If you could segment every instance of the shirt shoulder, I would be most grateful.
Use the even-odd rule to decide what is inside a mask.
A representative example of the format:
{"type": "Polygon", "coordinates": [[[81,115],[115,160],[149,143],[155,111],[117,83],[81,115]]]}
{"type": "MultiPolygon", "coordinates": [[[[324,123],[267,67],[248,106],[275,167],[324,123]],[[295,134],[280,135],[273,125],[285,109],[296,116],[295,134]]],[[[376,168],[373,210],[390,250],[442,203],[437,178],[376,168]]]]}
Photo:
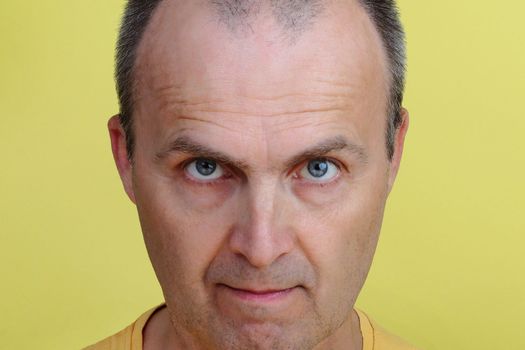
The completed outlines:
{"type": "Polygon", "coordinates": [[[145,325],[154,312],[163,307],[162,305],[149,310],[141,315],[137,320],[119,332],[98,342],[83,349],[84,350],[142,350],[142,332],[145,325]]]}
{"type": "Polygon", "coordinates": [[[134,323],[119,332],[83,349],[86,350],[124,350],[124,349],[128,350],[133,349],[132,344],[132,338],[134,323]]]}
{"type": "Polygon", "coordinates": [[[360,320],[361,331],[363,338],[363,350],[418,350],[418,349],[397,336],[389,332],[379,325],[365,313],[363,311],[356,309],[360,320]]]}

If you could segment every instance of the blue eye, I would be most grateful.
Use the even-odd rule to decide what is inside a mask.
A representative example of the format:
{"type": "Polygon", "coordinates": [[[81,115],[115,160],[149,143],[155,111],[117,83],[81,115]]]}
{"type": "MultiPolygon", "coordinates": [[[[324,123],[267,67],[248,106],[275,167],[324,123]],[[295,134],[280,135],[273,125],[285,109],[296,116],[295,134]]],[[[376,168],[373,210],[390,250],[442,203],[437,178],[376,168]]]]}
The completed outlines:
{"type": "Polygon", "coordinates": [[[198,180],[204,181],[215,180],[223,176],[224,172],[221,166],[216,162],[212,160],[203,158],[199,158],[186,165],[185,169],[188,174],[192,177],[198,180]]]}
{"type": "Polygon", "coordinates": [[[336,177],[339,171],[338,167],[332,162],[326,159],[315,159],[310,161],[301,169],[300,173],[301,177],[307,179],[311,180],[315,182],[328,182],[335,177],[336,177]]]}

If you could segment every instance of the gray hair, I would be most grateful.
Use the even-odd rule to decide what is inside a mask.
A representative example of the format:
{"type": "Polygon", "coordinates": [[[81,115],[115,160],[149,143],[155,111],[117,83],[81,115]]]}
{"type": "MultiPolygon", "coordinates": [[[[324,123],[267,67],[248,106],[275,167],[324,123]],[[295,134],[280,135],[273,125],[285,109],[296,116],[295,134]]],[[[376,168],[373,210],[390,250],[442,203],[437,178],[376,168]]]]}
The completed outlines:
{"type": "MultiPolygon", "coordinates": [[[[403,27],[400,20],[395,0],[358,0],[370,17],[381,37],[387,56],[390,73],[390,87],[387,111],[386,146],[388,158],[392,158],[394,151],[395,134],[401,123],[401,108],[404,90],[406,57],[405,38],[403,27]]],[[[117,44],[115,77],[120,109],[120,121],[126,136],[126,145],[129,158],[132,159],[134,147],[134,134],[132,124],[132,118],[134,105],[133,94],[134,66],[136,59],[137,48],[153,13],[162,0],[128,0],[123,17],[117,44]]],[[[300,26],[310,23],[322,8],[322,0],[272,0],[271,4],[275,16],[288,29],[295,30],[300,26]]],[[[218,7],[220,16],[230,23],[244,19],[251,6],[259,1],[249,0],[210,0],[210,3],[218,7]]]]}

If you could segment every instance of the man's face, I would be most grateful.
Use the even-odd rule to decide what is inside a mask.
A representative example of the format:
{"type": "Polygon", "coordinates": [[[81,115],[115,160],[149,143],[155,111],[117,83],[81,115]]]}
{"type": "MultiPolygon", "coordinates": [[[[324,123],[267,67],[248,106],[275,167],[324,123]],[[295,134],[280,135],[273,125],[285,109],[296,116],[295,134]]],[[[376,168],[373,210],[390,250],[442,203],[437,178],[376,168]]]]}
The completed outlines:
{"type": "Polygon", "coordinates": [[[251,24],[250,31],[233,32],[214,19],[213,10],[192,2],[164,1],[152,19],[139,50],[137,65],[136,111],[134,115],[135,149],[133,166],[119,166],[128,193],[137,206],[148,252],[162,288],[175,331],[186,343],[211,348],[311,348],[347,326],[352,314],[352,308],[369,269],[380,229],[385,202],[397,168],[398,154],[391,163],[386,157],[385,143],[387,91],[388,87],[386,61],[379,37],[364,11],[356,4],[334,5],[318,18],[313,26],[291,44],[270,16],[262,16],[251,24]]]}

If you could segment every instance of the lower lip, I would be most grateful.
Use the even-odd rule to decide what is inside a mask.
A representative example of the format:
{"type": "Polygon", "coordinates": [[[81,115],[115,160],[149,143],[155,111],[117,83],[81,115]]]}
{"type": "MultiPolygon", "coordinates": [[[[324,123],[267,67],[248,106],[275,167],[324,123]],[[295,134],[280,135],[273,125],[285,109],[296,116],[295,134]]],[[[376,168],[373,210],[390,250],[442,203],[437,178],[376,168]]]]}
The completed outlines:
{"type": "Polygon", "coordinates": [[[269,302],[278,301],[283,299],[290,295],[297,287],[280,290],[264,292],[254,292],[246,290],[232,288],[225,285],[219,285],[225,288],[228,292],[232,294],[236,297],[240,299],[245,301],[260,302],[269,302]]]}

